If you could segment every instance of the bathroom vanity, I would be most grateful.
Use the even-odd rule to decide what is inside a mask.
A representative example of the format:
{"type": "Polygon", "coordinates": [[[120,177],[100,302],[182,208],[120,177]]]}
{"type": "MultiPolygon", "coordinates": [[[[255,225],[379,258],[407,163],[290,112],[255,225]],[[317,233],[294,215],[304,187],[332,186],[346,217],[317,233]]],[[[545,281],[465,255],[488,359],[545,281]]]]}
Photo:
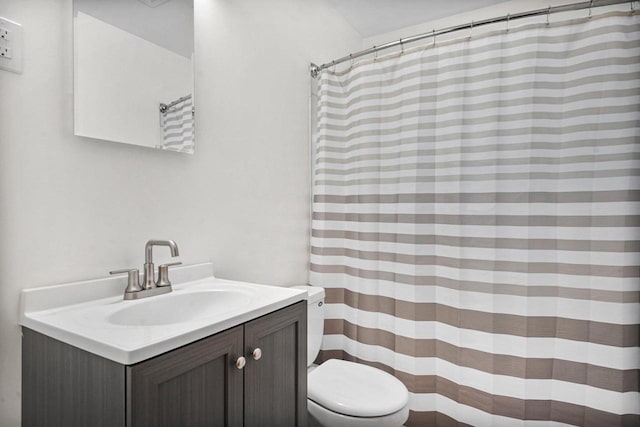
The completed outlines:
{"type": "Polygon", "coordinates": [[[23,327],[23,426],[305,426],[307,414],[306,401],[307,316],[306,293],[299,290],[220,280],[211,276],[193,280],[194,276],[209,271],[209,264],[176,269],[175,276],[187,281],[174,286],[174,292],[140,301],[122,301],[123,278],[113,278],[23,291],[21,323],[23,327]],[[87,301],[90,288],[102,295],[87,301]],[[119,296],[103,296],[118,289],[119,296]]]}

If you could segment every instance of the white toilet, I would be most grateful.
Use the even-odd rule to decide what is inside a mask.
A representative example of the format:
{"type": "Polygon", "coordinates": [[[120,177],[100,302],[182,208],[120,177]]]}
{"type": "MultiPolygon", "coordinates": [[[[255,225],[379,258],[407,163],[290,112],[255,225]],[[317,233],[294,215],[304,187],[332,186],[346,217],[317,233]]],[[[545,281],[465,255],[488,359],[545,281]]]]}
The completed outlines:
{"type": "Polygon", "coordinates": [[[341,360],[331,359],[318,366],[312,364],[319,352],[324,331],[324,303],[325,293],[322,287],[298,286],[296,288],[306,290],[308,294],[308,399],[309,425],[327,427],[401,427],[407,419],[409,414],[408,401],[408,390],[399,380],[384,371],[365,365],[341,360]]]}

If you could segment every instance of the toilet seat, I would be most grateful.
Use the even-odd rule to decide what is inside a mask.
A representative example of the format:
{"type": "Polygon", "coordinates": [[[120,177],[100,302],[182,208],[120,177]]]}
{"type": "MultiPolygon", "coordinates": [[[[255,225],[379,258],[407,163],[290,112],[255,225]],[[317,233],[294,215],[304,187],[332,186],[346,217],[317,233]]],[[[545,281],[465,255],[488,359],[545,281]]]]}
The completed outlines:
{"type": "Polygon", "coordinates": [[[335,359],[331,359],[314,369],[308,376],[308,398],[327,410],[350,417],[382,417],[396,413],[407,406],[408,400],[408,390],[398,379],[383,371],[366,365],[335,359]]]}
{"type": "Polygon", "coordinates": [[[355,417],[339,414],[329,410],[317,404],[311,400],[307,401],[309,417],[309,427],[399,427],[404,425],[409,415],[409,406],[408,404],[400,410],[394,413],[380,417],[355,417]]]}

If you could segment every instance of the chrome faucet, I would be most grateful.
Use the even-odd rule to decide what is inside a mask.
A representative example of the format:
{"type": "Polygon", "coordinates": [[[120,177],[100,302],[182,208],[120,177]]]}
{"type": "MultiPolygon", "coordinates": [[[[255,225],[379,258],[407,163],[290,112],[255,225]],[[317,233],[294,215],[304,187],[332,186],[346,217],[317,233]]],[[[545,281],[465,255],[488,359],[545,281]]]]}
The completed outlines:
{"type": "Polygon", "coordinates": [[[168,270],[170,266],[180,265],[181,262],[172,263],[160,265],[158,269],[158,278],[156,282],[155,271],[153,260],[153,246],[169,246],[172,258],[178,256],[179,252],[177,244],[172,240],[149,240],[145,246],[145,257],[143,282],[140,286],[139,279],[139,273],[138,269],[128,269],[111,271],[110,274],[115,274],[128,273],[128,284],[124,294],[124,300],[138,299],[170,292],[172,291],[171,284],[168,275],[168,270]]]}
{"type": "Polygon", "coordinates": [[[153,246],[168,246],[171,251],[171,256],[175,257],[179,256],[179,251],[176,243],[172,240],[149,240],[145,246],[144,278],[142,287],[146,290],[152,289],[156,287],[155,272],[153,261],[153,246]]]}

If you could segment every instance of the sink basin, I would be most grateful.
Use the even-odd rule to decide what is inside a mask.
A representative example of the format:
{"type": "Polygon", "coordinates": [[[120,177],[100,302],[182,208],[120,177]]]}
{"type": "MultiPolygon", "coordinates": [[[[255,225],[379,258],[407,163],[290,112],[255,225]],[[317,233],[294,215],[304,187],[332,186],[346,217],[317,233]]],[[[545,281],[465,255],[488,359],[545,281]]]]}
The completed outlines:
{"type": "Polygon", "coordinates": [[[123,291],[126,285],[126,277],[111,277],[23,290],[21,301],[21,325],[53,338],[123,365],[132,365],[247,322],[305,299],[306,291],[290,288],[226,280],[214,277],[210,262],[191,266],[178,267],[172,272],[173,292],[135,300],[123,300],[123,291]]]}
{"type": "Polygon", "coordinates": [[[111,314],[106,320],[112,324],[126,326],[143,326],[164,325],[188,322],[218,315],[232,311],[251,302],[250,296],[243,292],[226,289],[224,290],[212,290],[184,293],[172,293],[159,297],[152,297],[147,300],[137,302],[135,305],[130,305],[111,314]]]}

